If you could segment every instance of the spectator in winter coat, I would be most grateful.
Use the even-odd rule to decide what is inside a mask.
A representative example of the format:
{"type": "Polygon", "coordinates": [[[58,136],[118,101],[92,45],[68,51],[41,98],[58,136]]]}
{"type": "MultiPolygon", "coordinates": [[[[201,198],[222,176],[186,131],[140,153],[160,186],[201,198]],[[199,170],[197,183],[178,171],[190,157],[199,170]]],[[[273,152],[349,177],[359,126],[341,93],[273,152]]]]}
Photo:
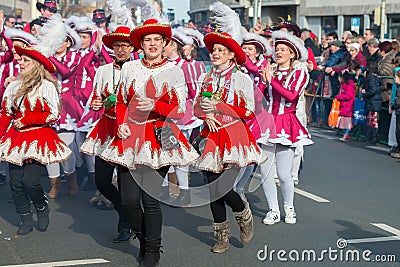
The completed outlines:
{"type": "Polygon", "coordinates": [[[336,40],[329,43],[330,48],[331,52],[330,58],[328,60],[326,66],[325,73],[330,75],[330,79],[332,91],[332,95],[333,97],[337,95],[339,91],[340,85],[338,79],[337,73],[333,73],[333,67],[337,65],[341,62],[342,54],[343,56],[343,50],[339,47],[343,44],[340,41],[336,40]]]}
{"type": "Polygon", "coordinates": [[[339,72],[339,78],[341,85],[340,93],[335,97],[340,103],[339,118],[336,127],[340,129],[344,129],[346,134],[339,140],[344,141],[349,141],[350,132],[353,126],[353,122],[352,121],[354,105],[355,95],[355,90],[356,86],[353,80],[351,75],[347,69],[343,72],[339,72]]]}
{"type": "Polygon", "coordinates": [[[365,89],[362,89],[362,97],[366,102],[365,111],[367,115],[367,132],[366,141],[370,142],[375,143],[377,142],[378,124],[378,114],[381,109],[382,103],[381,86],[381,82],[379,78],[376,73],[377,73],[377,64],[371,64],[370,67],[371,74],[367,78],[365,85],[365,89]]]}
{"type": "Polygon", "coordinates": [[[367,63],[365,58],[360,50],[360,45],[357,43],[351,43],[353,44],[349,44],[349,52],[351,56],[351,60],[356,60],[362,70],[365,70],[366,66],[366,62],[367,63]]]}
{"type": "MultiPolygon", "coordinates": [[[[364,52],[364,55],[367,61],[366,75],[369,76],[371,72],[370,69],[370,65],[373,64],[374,68],[379,61],[380,61],[381,57],[379,50],[379,40],[375,38],[374,38],[367,41],[368,57],[364,52]]],[[[375,74],[377,74],[376,71],[375,74]]]]}

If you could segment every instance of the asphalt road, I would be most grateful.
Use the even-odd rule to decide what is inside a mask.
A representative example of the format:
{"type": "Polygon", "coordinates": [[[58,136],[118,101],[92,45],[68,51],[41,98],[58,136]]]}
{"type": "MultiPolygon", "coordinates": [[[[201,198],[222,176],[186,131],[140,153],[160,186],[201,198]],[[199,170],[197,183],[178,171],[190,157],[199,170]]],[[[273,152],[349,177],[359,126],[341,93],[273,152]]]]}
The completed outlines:
{"type": "MultiPolygon", "coordinates": [[[[400,266],[400,203],[399,199],[400,181],[400,160],[391,158],[387,155],[388,147],[352,142],[341,143],[332,131],[321,129],[311,129],[315,145],[306,148],[304,169],[301,174],[295,198],[295,204],[297,215],[297,225],[288,225],[283,222],[270,226],[262,225],[266,210],[266,201],[261,188],[254,192],[247,194],[255,219],[255,236],[250,243],[243,245],[239,238],[239,229],[231,213],[228,211],[232,235],[230,248],[225,254],[214,254],[209,250],[214,242],[212,230],[211,212],[208,206],[192,208],[171,208],[163,204],[164,227],[163,232],[163,252],[159,266],[308,266],[313,265],[336,266],[400,266]],[[377,260],[387,261],[382,263],[377,260]]],[[[116,232],[117,217],[114,211],[99,210],[88,203],[94,192],[81,191],[77,197],[66,196],[66,187],[64,183],[62,195],[58,199],[50,201],[51,213],[51,223],[47,232],[42,233],[35,230],[26,236],[16,236],[15,232],[19,221],[13,205],[7,202],[8,194],[8,184],[0,186],[0,266],[137,266],[138,240],[133,240],[124,244],[113,244],[111,241],[116,232]]],[[[44,178],[44,184],[48,187],[48,182],[44,178]]]]}

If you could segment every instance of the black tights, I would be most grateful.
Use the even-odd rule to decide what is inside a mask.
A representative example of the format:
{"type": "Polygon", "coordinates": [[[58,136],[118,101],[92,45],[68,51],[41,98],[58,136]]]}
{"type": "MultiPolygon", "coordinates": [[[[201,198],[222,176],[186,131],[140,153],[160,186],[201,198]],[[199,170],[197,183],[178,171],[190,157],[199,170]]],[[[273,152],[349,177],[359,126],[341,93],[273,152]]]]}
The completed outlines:
{"type": "Polygon", "coordinates": [[[231,208],[233,212],[239,212],[243,211],[245,207],[243,201],[239,195],[233,190],[233,186],[236,179],[237,175],[232,175],[226,171],[222,173],[215,173],[206,171],[206,173],[209,185],[210,195],[211,202],[210,203],[211,210],[213,217],[214,223],[221,223],[226,221],[226,209],[225,204],[231,208]]]}
{"type": "Polygon", "coordinates": [[[31,213],[31,206],[30,201],[31,199],[36,209],[41,209],[47,205],[47,200],[41,185],[41,177],[43,173],[44,169],[44,165],[37,162],[31,163],[26,163],[21,166],[10,164],[10,182],[11,190],[13,197],[17,213],[22,214],[31,213]]]}
{"type": "Polygon", "coordinates": [[[121,198],[123,207],[126,209],[131,227],[133,229],[134,233],[141,237],[144,237],[145,241],[161,241],[162,221],[162,215],[159,198],[161,191],[161,187],[163,180],[169,169],[169,165],[156,170],[144,165],[137,165],[137,169],[133,170],[129,170],[125,168],[120,168],[121,192],[121,198]]]}
{"type": "MultiPolygon", "coordinates": [[[[109,163],[101,158],[96,156],[95,161],[95,182],[98,189],[107,199],[111,201],[115,209],[118,213],[119,217],[118,227],[120,232],[120,228],[130,228],[127,214],[121,203],[121,194],[119,190],[112,184],[112,180],[115,166],[109,163]]],[[[118,179],[118,188],[121,188],[120,179],[118,179]]]]}

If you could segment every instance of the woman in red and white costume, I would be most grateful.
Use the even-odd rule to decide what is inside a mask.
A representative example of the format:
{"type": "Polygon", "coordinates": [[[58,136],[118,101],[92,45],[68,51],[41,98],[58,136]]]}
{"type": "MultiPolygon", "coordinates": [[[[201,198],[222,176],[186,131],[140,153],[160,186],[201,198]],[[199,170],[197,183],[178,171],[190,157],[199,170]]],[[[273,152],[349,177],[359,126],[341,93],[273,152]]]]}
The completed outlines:
{"type": "Polygon", "coordinates": [[[232,189],[240,168],[253,164],[263,162],[265,159],[249,129],[242,119],[250,119],[254,117],[254,96],[253,83],[249,76],[241,72],[237,64],[243,64],[246,60],[245,55],[238,42],[227,33],[210,33],[205,36],[204,41],[208,50],[211,54],[212,66],[208,73],[201,76],[202,85],[200,92],[195,99],[194,108],[195,115],[204,120],[204,128],[199,134],[206,139],[201,157],[196,166],[199,169],[205,170],[210,188],[211,208],[214,224],[214,235],[217,241],[211,250],[216,253],[224,253],[229,247],[229,238],[230,234],[229,227],[226,217],[226,205],[231,207],[241,230],[240,236],[243,243],[249,242],[253,236],[253,219],[249,204],[245,201],[232,189]],[[225,171],[232,168],[234,172],[225,171]]]}
{"type": "Polygon", "coordinates": [[[262,123],[260,125],[262,136],[258,141],[263,144],[262,148],[268,156],[268,161],[264,163],[260,166],[264,180],[262,184],[268,203],[269,209],[263,221],[264,224],[273,224],[280,221],[280,213],[277,195],[277,189],[274,179],[274,173],[273,162],[275,157],[276,165],[283,196],[285,216],[285,222],[291,224],[296,223],[296,215],[293,202],[294,198],[294,184],[291,174],[292,164],[295,154],[295,150],[297,146],[309,145],[313,143],[309,134],[306,129],[300,122],[296,115],[296,106],[300,96],[308,84],[309,79],[309,75],[302,62],[307,61],[308,53],[301,40],[295,36],[281,30],[272,32],[272,36],[275,46],[275,58],[276,64],[268,65],[264,68],[262,73],[263,79],[268,85],[268,92],[265,92],[268,103],[266,111],[273,115],[275,125],[268,126],[262,123]]]}
{"type": "Polygon", "coordinates": [[[131,61],[124,64],[121,70],[121,85],[119,89],[116,107],[116,113],[118,128],[118,137],[101,153],[105,160],[124,166],[126,168],[120,168],[121,192],[122,203],[127,211],[131,227],[141,242],[140,246],[146,249],[140,266],[155,266],[160,258],[160,251],[162,224],[162,216],[159,199],[162,181],[171,165],[183,166],[195,163],[199,156],[178,128],[172,121],[182,118],[186,109],[185,92],[184,88],[185,82],[183,73],[181,69],[168,61],[162,55],[163,48],[167,45],[172,35],[171,26],[167,23],[160,23],[155,19],[150,19],[145,21],[143,25],[136,28],[130,33],[130,39],[135,48],[139,48],[143,50],[145,57],[140,60],[131,61]],[[163,128],[157,138],[155,128],[163,128]],[[164,147],[160,147],[162,139],[164,147]]]}
{"type": "MultiPolygon", "coordinates": [[[[255,113],[256,117],[246,122],[256,140],[260,137],[259,117],[257,115],[263,111],[265,85],[262,81],[261,72],[262,74],[262,68],[269,64],[268,60],[266,58],[272,56],[272,49],[268,40],[265,38],[255,33],[244,32],[243,37],[242,48],[246,55],[247,60],[241,67],[243,72],[248,74],[253,81],[255,86],[254,90],[255,100],[255,113]]],[[[238,175],[238,179],[234,188],[244,200],[246,198],[244,191],[245,186],[250,177],[253,172],[254,166],[248,166],[241,169],[238,175]]],[[[274,121],[273,120],[270,116],[270,121],[274,121]]]]}
{"type": "Polygon", "coordinates": [[[4,96],[0,118],[0,159],[10,163],[10,182],[16,210],[20,217],[22,223],[16,234],[24,235],[33,230],[33,218],[30,201],[32,201],[38,214],[38,231],[46,231],[49,224],[49,210],[47,200],[42,188],[40,180],[43,172],[44,166],[52,163],[64,161],[72,155],[71,151],[60,139],[50,125],[57,120],[60,113],[60,101],[57,82],[51,75],[55,70],[54,65],[47,58],[53,51],[47,47],[53,47],[48,40],[34,47],[13,47],[20,56],[21,72],[17,79],[8,85],[4,96]]]}
{"type": "Polygon", "coordinates": [[[134,49],[129,39],[131,28],[124,26],[119,26],[114,33],[107,34],[102,37],[103,44],[109,49],[113,49],[116,57],[116,61],[99,67],[94,78],[94,86],[92,95],[90,99],[92,111],[101,112],[102,116],[89,133],[85,141],[81,147],[81,152],[95,156],[95,179],[96,185],[99,190],[105,197],[111,201],[119,216],[118,225],[118,236],[113,239],[114,243],[128,241],[132,235],[127,214],[121,204],[120,179],[118,179],[119,187],[119,191],[112,183],[112,181],[115,165],[108,162],[102,155],[105,148],[116,138],[117,126],[115,108],[115,104],[117,89],[121,81],[121,68],[125,63],[130,61],[130,56],[134,49]]]}

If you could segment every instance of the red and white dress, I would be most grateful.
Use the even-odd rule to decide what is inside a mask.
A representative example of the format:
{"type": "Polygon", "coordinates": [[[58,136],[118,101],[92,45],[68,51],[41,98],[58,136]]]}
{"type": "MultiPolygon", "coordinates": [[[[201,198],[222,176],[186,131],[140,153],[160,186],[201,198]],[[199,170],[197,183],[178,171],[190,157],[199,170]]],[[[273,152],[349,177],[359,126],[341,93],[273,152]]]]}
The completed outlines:
{"type": "Polygon", "coordinates": [[[254,96],[253,83],[249,76],[237,70],[233,63],[225,71],[219,71],[212,69],[208,73],[201,76],[203,82],[200,92],[195,100],[194,109],[195,115],[202,119],[206,119],[206,115],[203,111],[200,106],[202,92],[213,92],[212,99],[218,101],[216,105],[217,112],[214,117],[221,123],[218,132],[211,132],[206,123],[204,128],[200,134],[202,137],[207,138],[203,153],[200,159],[196,165],[196,168],[219,173],[228,168],[233,167],[241,168],[253,164],[259,164],[265,161],[266,157],[262,153],[248,127],[242,119],[252,119],[254,116],[254,96]]]}
{"type": "MultiPolygon", "coordinates": [[[[263,136],[270,136],[260,141],[284,145],[294,147],[314,144],[307,130],[300,122],[296,115],[296,107],[300,97],[308,83],[309,79],[308,73],[304,70],[300,62],[291,69],[279,69],[275,71],[271,83],[268,88],[267,98],[268,102],[266,112],[272,114],[276,125],[272,126],[260,124],[263,136]]],[[[272,66],[273,70],[277,66],[272,66]]]]}
{"type": "Polygon", "coordinates": [[[20,66],[17,60],[13,59],[12,61],[7,63],[1,64],[1,70],[0,68],[1,73],[0,86],[0,98],[1,100],[6,89],[4,85],[5,81],[8,77],[13,76],[15,77],[18,76],[20,70],[20,66]]]}
{"type": "MultiPolygon", "coordinates": [[[[81,152],[92,155],[102,157],[103,159],[102,153],[107,148],[117,135],[117,126],[115,105],[110,108],[103,108],[98,111],[102,115],[98,122],[95,124],[93,129],[89,132],[85,141],[80,148],[81,152]]],[[[108,98],[112,94],[116,95],[116,90],[120,81],[121,72],[119,66],[114,63],[109,63],[98,68],[94,78],[94,87],[92,96],[89,101],[100,96],[103,100],[108,98]]]]}
{"type": "Polygon", "coordinates": [[[123,141],[117,137],[111,143],[102,153],[102,157],[107,161],[115,163],[132,169],[138,164],[147,165],[154,169],[158,169],[164,166],[173,165],[180,166],[193,165],[199,156],[193,147],[192,147],[176,125],[171,121],[183,118],[185,110],[185,91],[183,87],[185,83],[184,75],[181,69],[165,59],[158,63],[151,65],[144,59],[125,63],[122,68],[121,73],[121,85],[119,89],[116,107],[117,123],[119,125],[126,123],[129,127],[132,135],[123,141]],[[179,148],[166,151],[161,148],[161,142],[157,138],[153,129],[169,125],[180,144],[179,148]],[[137,97],[145,97],[154,99],[154,109],[150,112],[142,112],[137,109],[137,97]]]}
{"type": "Polygon", "coordinates": [[[0,160],[22,166],[26,160],[35,160],[45,165],[63,161],[69,158],[72,152],[60,139],[56,133],[50,126],[51,123],[56,121],[60,113],[60,104],[59,93],[51,81],[44,80],[42,85],[24,97],[21,103],[21,98],[13,100],[14,96],[21,86],[22,82],[20,79],[9,84],[4,95],[0,119],[0,160]],[[23,128],[18,130],[12,126],[8,127],[15,116],[16,120],[20,119],[24,126],[23,128]]]}

